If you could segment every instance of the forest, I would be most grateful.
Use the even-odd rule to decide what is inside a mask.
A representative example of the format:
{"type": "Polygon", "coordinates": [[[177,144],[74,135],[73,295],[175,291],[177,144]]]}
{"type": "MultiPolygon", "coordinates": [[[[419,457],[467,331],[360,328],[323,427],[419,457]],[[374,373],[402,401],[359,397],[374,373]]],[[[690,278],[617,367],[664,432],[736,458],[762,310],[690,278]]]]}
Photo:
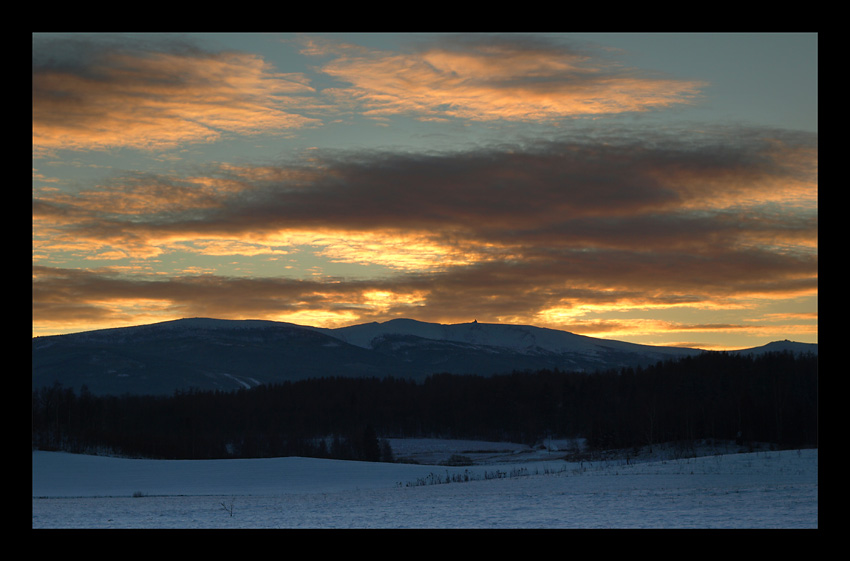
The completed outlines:
{"type": "Polygon", "coordinates": [[[168,459],[200,459],[298,456],[379,461],[394,461],[387,438],[432,437],[535,443],[546,437],[585,438],[591,451],[708,439],[771,443],[780,448],[818,446],[818,358],[811,354],[774,353],[752,356],[708,351],[693,357],[659,362],[651,366],[584,373],[549,370],[516,372],[491,376],[436,374],[419,383],[399,377],[377,378],[325,377],[227,392],[186,390],[167,396],[128,395],[94,396],[83,387],[77,392],[58,383],[32,391],[32,447],[36,449],[168,459]]]}

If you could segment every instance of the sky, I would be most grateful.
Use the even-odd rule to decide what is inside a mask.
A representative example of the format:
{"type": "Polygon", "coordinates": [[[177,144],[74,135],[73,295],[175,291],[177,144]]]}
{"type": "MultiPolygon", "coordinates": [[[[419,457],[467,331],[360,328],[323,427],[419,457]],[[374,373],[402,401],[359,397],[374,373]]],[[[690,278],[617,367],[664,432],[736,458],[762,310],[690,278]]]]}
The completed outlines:
{"type": "Polygon", "coordinates": [[[33,166],[32,301],[33,337],[143,324],[189,317],[271,320],[322,327],[339,327],[402,317],[447,324],[470,322],[524,324],[637,343],[718,350],[751,347],[783,339],[818,342],[818,34],[550,34],[537,33],[35,34],[33,38],[33,166]]]}

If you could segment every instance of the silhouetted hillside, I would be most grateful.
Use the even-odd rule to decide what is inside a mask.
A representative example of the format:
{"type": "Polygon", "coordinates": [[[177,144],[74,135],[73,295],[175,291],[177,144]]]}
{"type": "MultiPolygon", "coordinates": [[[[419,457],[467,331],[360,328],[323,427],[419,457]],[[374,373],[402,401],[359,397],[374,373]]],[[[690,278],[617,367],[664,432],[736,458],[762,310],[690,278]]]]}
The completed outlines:
{"type": "Polygon", "coordinates": [[[547,370],[491,376],[441,374],[427,377],[423,382],[394,378],[317,378],[231,391],[189,391],[167,396],[97,396],[57,385],[33,391],[32,416],[34,448],[79,451],[109,450],[121,454],[168,458],[270,457],[290,455],[374,459],[376,439],[392,437],[437,437],[533,443],[545,437],[584,437],[591,448],[620,448],[665,442],[716,439],[768,442],[781,446],[817,445],[818,364],[816,355],[784,352],[759,355],[711,353],[660,362],[647,367],[626,368],[590,374],[547,370]]]}

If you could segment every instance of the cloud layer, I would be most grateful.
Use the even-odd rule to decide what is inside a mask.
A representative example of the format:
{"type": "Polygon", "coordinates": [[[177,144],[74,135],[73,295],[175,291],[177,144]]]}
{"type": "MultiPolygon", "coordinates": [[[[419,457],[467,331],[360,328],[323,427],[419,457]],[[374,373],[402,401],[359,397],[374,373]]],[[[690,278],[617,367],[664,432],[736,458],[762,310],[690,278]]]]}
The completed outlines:
{"type": "Polygon", "coordinates": [[[349,111],[377,118],[402,114],[425,119],[540,121],[644,111],[695,101],[705,83],[655,76],[649,72],[626,68],[599,54],[533,38],[497,37],[452,38],[405,53],[386,52],[316,39],[303,39],[302,53],[325,60],[317,70],[338,83],[318,91],[304,73],[279,72],[258,55],[235,52],[207,52],[191,46],[172,42],[152,48],[150,42],[107,40],[92,42],[75,37],[43,38],[35,37],[33,49],[33,149],[37,158],[59,149],[96,150],[119,148],[166,150],[187,143],[215,142],[224,136],[281,133],[319,125],[349,111]]]}
{"type": "MultiPolygon", "coordinates": [[[[570,321],[571,310],[599,309],[690,306],[699,308],[734,306],[743,299],[792,297],[817,293],[817,214],[816,139],[810,135],[773,134],[741,140],[744,130],[683,142],[680,134],[647,142],[629,138],[616,145],[591,140],[550,142],[533,147],[426,155],[372,154],[257,169],[220,167],[198,177],[128,177],[98,191],[39,197],[34,204],[36,255],[71,251],[104,259],[110,254],[141,260],[178,251],[237,256],[298,252],[301,245],[334,262],[379,264],[388,270],[381,280],[297,281],[283,278],[247,279],[212,276],[151,280],[120,280],[107,273],[70,276],[48,268],[40,269],[33,284],[67,304],[117,292],[115,297],[162,300],[185,315],[261,315],[286,318],[289,313],[329,310],[345,321],[392,317],[397,314],[444,320],[537,321],[570,321]],[[61,289],[73,277],[75,290],[91,285],[89,297],[61,289]]],[[[36,312],[36,317],[59,317],[56,313],[36,312]]]]}
{"type": "MultiPolygon", "coordinates": [[[[33,210],[33,330],[140,323],[173,317],[264,318],[318,325],[341,325],[403,316],[437,322],[478,321],[532,323],[598,335],[745,331],[817,332],[817,318],[769,311],[764,302],[811,300],[818,293],[817,135],[752,126],[643,128],[574,125],[547,140],[506,142],[462,151],[312,151],[309,158],[264,163],[209,161],[151,171],[116,172],[104,180],[62,189],[34,170],[33,210]],[[672,311],[713,311],[712,321],[672,319],[672,311]],[[725,321],[724,310],[749,310],[749,320],[725,321]]],[[[231,138],[287,134],[356,114],[384,121],[399,115],[434,121],[547,123],[656,110],[697,101],[705,85],[625,67],[604,52],[535,38],[477,36],[470,39],[451,38],[391,52],[312,38],[300,38],[300,48],[325,80],[320,88],[308,74],[281,72],[256,54],[206,51],[177,42],[150,49],[146,43],[85,42],[67,39],[33,42],[33,164],[57,154],[124,149],[169,155],[185,146],[231,138]]]]}

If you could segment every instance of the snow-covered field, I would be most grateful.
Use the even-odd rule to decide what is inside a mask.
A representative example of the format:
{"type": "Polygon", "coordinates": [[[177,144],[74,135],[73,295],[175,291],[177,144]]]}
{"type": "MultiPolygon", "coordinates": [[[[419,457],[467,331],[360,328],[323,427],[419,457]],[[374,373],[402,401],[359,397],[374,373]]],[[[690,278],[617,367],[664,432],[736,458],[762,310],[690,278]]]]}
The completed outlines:
{"type": "Polygon", "coordinates": [[[296,458],[191,461],[131,459],[36,451],[32,454],[32,528],[818,528],[818,450],[805,450],[728,453],[677,459],[674,452],[658,448],[650,458],[565,462],[561,452],[509,444],[459,441],[390,440],[397,456],[435,464],[394,464],[296,458]],[[474,460],[476,465],[446,467],[436,463],[458,453],[474,460]]]}

